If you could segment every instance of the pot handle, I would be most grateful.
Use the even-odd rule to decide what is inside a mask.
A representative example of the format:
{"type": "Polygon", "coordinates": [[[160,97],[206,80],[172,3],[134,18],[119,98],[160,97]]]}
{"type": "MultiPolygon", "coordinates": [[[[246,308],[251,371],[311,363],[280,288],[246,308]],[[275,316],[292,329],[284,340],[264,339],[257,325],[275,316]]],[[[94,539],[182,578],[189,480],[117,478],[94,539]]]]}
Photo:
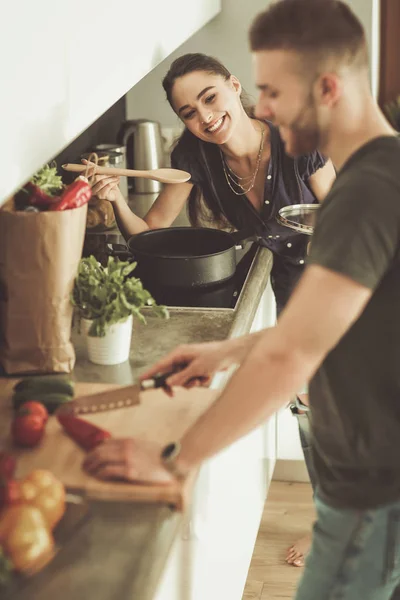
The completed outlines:
{"type": "Polygon", "coordinates": [[[122,244],[117,244],[107,243],[106,247],[106,251],[108,256],[112,256],[118,258],[123,261],[132,261],[133,259],[132,253],[129,251],[128,247],[122,244]]]}
{"type": "Polygon", "coordinates": [[[230,234],[233,239],[235,245],[235,249],[239,250],[244,249],[246,245],[252,242],[258,242],[263,239],[262,236],[256,234],[252,231],[248,230],[243,230],[239,231],[236,231],[230,234]]]}

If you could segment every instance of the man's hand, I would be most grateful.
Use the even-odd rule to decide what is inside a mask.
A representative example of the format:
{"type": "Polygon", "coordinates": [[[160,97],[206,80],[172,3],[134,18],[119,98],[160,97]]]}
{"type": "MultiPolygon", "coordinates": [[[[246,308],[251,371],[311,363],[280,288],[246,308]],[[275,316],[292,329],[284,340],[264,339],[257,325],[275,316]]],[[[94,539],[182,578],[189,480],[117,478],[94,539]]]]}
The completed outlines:
{"type": "Polygon", "coordinates": [[[174,386],[181,386],[186,388],[190,388],[196,386],[207,386],[215,374],[220,371],[224,371],[232,365],[237,364],[240,360],[238,344],[233,341],[225,341],[223,342],[210,342],[199,344],[181,345],[171,352],[141,375],[140,379],[142,380],[150,378],[158,374],[173,370],[177,371],[166,380],[166,384],[170,389],[174,386]]]}
{"type": "Polygon", "coordinates": [[[174,477],[162,464],[160,458],[162,449],[160,445],[142,440],[128,438],[130,439],[112,439],[104,442],[86,456],[83,467],[87,472],[98,479],[109,480],[124,480],[132,482],[162,485],[171,485],[177,481],[174,477]]]}

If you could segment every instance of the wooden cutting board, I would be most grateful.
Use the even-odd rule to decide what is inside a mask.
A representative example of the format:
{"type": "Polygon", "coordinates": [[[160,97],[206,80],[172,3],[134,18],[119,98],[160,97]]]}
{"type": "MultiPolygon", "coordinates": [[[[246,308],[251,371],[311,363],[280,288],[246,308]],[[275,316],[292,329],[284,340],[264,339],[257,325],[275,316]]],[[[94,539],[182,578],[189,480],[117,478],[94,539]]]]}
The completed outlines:
{"type": "MultiPolygon", "coordinates": [[[[153,486],[134,484],[123,482],[106,482],[97,480],[84,472],[81,467],[85,454],[64,432],[55,417],[50,417],[46,427],[45,435],[40,445],[32,449],[18,449],[12,445],[9,432],[12,417],[11,398],[13,382],[2,379],[0,385],[5,383],[0,392],[0,408],[1,438],[4,446],[16,455],[18,460],[17,477],[23,477],[35,468],[50,469],[67,487],[80,490],[89,497],[107,500],[120,500],[170,504],[181,510],[188,498],[196,474],[192,473],[183,484],[175,484],[171,486],[153,486]]],[[[140,404],[126,408],[84,416],[87,420],[111,432],[114,437],[137,437],[164,445],[180,437],[214,400],[218,392],[205,389],[195,388],[191,390],[177,389],[173,398],[169,398],[162,389],[145,391],[140,394],[140,404]]],[[[111,394],[116,387],[99,384],[78,384],[76,386],[76,397],[109,389],[111,394]]]]}

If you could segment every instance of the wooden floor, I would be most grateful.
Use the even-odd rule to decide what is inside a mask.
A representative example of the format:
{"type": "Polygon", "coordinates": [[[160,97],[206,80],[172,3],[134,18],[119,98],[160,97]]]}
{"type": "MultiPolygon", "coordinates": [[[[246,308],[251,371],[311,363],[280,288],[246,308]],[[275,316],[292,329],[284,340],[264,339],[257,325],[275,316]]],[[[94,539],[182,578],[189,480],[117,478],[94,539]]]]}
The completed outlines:
{"type": "Polygon", "coordinates": [[[293,598],[298,579],[301,575],[302,569],[289,566],[284,562],[286,549],[298,538],[310,531],[314,517],[311,487],[309,483],[293,483],[273,481],[270,487],[264,511],[242,600],[287,600],[293,598]]]}

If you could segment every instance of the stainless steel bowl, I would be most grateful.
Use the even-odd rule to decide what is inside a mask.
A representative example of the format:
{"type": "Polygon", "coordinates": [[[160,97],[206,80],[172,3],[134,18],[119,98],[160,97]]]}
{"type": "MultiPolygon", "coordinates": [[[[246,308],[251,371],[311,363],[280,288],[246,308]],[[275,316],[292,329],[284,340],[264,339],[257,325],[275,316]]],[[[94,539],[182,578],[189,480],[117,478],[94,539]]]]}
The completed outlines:
{"type": "Polygon", "coordinates": [[[303,233],[307,235],[312,235],[315,227],[317,211],[319,208],[319,204],[298,204],[285,207],[279,210],[277,219],[281,224],[294,230],[300,233],[303,233]]]}

